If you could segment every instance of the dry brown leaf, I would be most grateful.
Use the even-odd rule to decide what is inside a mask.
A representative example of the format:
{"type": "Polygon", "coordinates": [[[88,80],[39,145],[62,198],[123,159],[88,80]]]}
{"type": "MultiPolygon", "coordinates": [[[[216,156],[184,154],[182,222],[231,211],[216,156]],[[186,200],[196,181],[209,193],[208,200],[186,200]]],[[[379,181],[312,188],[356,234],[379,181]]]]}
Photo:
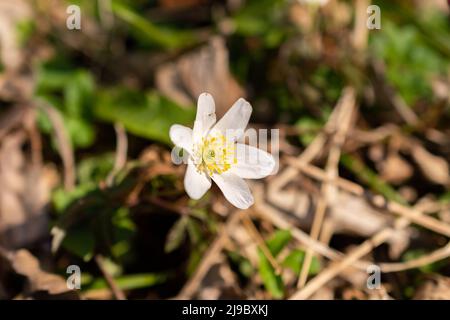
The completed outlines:
{"type": "MultiPolygon", "coordinates": [[[[7,73],[0,74],[0,99],[9,102],[14,102],[20,100],[25,100],[32,96],[34,83],[30,75],[26,74],[11,73],[5,72],[7,73]]],[[[26,109],[21,106],[15,106],[14,109],[26,109]]]]}
{"type": "Polygon", "coordinates": [[[425,176],[432,182],[443,185],[447,185],[450,180],[449,166],[446,160],[443,158],[432,154],[419,144],[415,142],[411,150],[411,154],[425,176]]]}
{"type": "MultiPolygon", "coordinates": [[[[11,130],[21,125],[27,112],[27,108],[19,106],[15,106],[1,113],[0,118],[0,140],[11,130]]],[[[2,90],[1,75],[0,77],[0,98],[2,98],[1,94],[2,90]]]]}
{"type": "MultiPolygon", "coordinates": [[[[383,228],[392,221],[392,217],[387,216],[371,206],[362,198],[343,192],[337,192],[335,199],[330,199],[328,216],[333,227],[333,233],[348,234],[366,237],[371,236],[383,228]]],[[[311,227],[312,219],[314,211],[314,204],[311,197],[305,192],[296,188],[282,188],[289,181],[279,181],[283,175],[280,175],[269,183],[267,195],[267,204],[275,207],[291,214],[297,218],[297,222],[302,228],[307,229],[311,227]]],[[[406,229],[399,232],[389,240],[389,252],[391,257],[395,258],[399,256],[409,244],[409,238],[410,230],[406,229]]],[[[255,184],[260,182],[252,181],[255,184]]]]}
{"type": "Polygon", "coordinates": [[[354,288],[347,288],[343,290],[342,297],[345,300],[367,300],[366,294],[362,291],[358,289],[354,288]]]}
{"type": "MultiPolygon", "coordinates": [[[[382,213],[370,205],[362,198],[344,192],[340,192],[335,202],[330,203],[330,216],[335,226],[335,232],[343,234],[353,234],[365,237],[370,237],[390,223],[393,218],[382,213]]],[[[407,229],[399,230],[388,240],[390,257],[394,259],[399,257],[409,245],[411,230],[407,229]]]]}
{"type": "Polygon", "coordinates": [[[378,163],[383,160],[383,159],[385,155],[385,151],[382,144],[381,143],[377,143],[370,146],[369,149],[368,155],[371,160],[376,163],[378,163]]]}
{"type": "Polygon", "coordinates": [[[444,78],[436,78],[431,81],[432,88],[434,93],[439,99],[446,100],[448,101],[450,98],[450,85],[449,81],[444,78]]]}
{"type": "Polygon", "coordinates": [[[334,292],[334,288],[332,288],[328,286],[325,286],[321,288],[311,296],[310,300],[334,300],[335,296],[334,292]]]}
{"type": "Polygon", "coordinates": [[[220,255],[220,260],[212,266],[204,278],[197,294],[197,298],[203,300],[233,299],[239,299],[243,297],[240,293],[240,290],[237,285],[238,282],[235,275],[231,270],[226,262],[224,257],[220,255]]]}
{"type": "Polygon", "coordinates": [[[230,236],[236,242],[240,252],[247,258],[254,267],[257,267],[259,264],[259,259],[257,249],[258,248],[256,242],[254,241],[246,230],[242,225],[237,225],[234,229],[230,236]]]}
{"type": "MultiPolygon", "coordinates": [[[[368,236],[374,233],[387,223],[386,217],[370,206],[362,199],[346,193],[339,192],[335,201],[330,204],[330,216],[333,220],[335,224],[335,231],[338,232],[355,234],[363,236],[368,236]]],[[[268,191],[267,198],[270,204],[292,214],[297,217],[300,225],[304,228],[309,228],[312,221],[313,207],[314,205],[311,198],[304,192],[294,188],[283,190],[269,186],[268,191]]]]}
{"type": "Polygon", "coordinates": [[[292,22],[302,30],[310,30],[313,25],[314,21],[314,17],[310,12],[307,7],[303,6],[299,3],[297,2],[293,2],[290,8],[289,13],[289,17],[292,22]]]}
{"type": "Polygon", "coordinates": [[[172,99],[182,106],[188,106],[193,105],[196,101],[198,96],[203,92],[208,92],[214,96],[217,116],[221,117],[238,98],[246,96],[243,90],[231,74],[229,69],[228,52],[223,38],[219,37],[213,37],[206,46],[192,52],[184,55],[174,62],[167,63],[158,68],[156,72],[156,83],[158,90],[172,99]]]}
{"type": "Polygon", "coordinates": [[[399,184],[403,182],[411,177],[413,173],[413,167],[405,160],[399,155],[395,153],[391,153],[393,154],[389,154],[385,161],[382,161],[380,167],[380,174],[382,179],[390,183],[395,184],[399,184]]]}
{"type": "Polygon", "coordinates": [[[183,168],[182,166],[175,166],[171,158],[170,152],[158,146],[154,145],[145,149],[140,155],[139,159],[141,162],[149,165],[146,171],[146,180],[147,180],[159,175],[163,175],[172,174],[181,175],[183,168]]]}
{"type": "Polygon", "coordinates": [[[58,294],[70,291],[67,286],[65,280],[60,276],[43,271],[40,267],[39,262],[30,252],[24,249],[21,249],[11,255],[11,265],[15,272],[26,277],[29,282],[31,292],[40,291],[46,291],[51,294],[58,294]]]}
{"type": "Polygon", "coordinates": [[[450,223],[450,209],[445,209],[447,210],[443,210],[439,212],[439,218],[443,221],[447,223],[450,223]]]}
{"type": "Polygon", "coordinates": [[[352,6],[348,3],[341,1],[329,1],[323,8],[323,13],[329,24],[328,28],[331,30],[332,28],[336,29],[343,28],[347,26],[351,23],[352,19],[352,6]]]}
{"type": "Polygon", "coordinates": [[[31,11],[27,2],[22,0],[15,1],[0,1],[0,56],[2,63],[7,71],[13,71],[19,69],[24,61],[23,51],[20,47],[20,42],[18,38],[17,25],[22,21],[29,19],[31,16],[31,11]]]}
{"type": "Polygon", "coordinates": [[[418,288],[414,297],[415,300],[450,300],[450,278],[437,275],[434,275],[422,285],[418,288]]]}
{"type": "Polygon", "coordinates": [[[417,198],[418,194],[416,189],[410,186],[403,186],[398,189],[399,194],[409,203],[414,203],[417,198]]]}
{"type": "Polygon", "coordinates": [[[23,144],[26,143],[26,137],[23,131],[19,131],[6,135],[2,140],[0,146],[0,234],[4,245],[9,248],[18,248],[29,245],[35,241],[45,236],[48,232],[48,217],[44,208],[49,199],[50,188],[41,168],[35,165],[30,164],[29,159],[25,155],[22,149],[23,144]]]}

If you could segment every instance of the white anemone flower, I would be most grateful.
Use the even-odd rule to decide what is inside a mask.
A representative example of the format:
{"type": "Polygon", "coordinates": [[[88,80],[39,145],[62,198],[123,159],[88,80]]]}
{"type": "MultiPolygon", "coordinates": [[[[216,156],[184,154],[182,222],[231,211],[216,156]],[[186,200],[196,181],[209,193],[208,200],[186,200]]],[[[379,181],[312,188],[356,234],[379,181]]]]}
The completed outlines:
{"type": "Polygon", "coordinates": [[[200,199],[210,188],[213,180],[221,190],[227,200],[237,208],[246,209],[255,202],[248,186],[244,179],[257,179],[265,177],[272,173],[276,164],[272,155],[255,147],[240,143],[239,140],[243,135],[252,111],[251,105],[243,98],[238,99],[223,117],[216,124],[215,105],[213,97],[207,93],[202,93],[198,98],[196,118],[193,129],[177,124],[170,126],[170,138],[175,145],[188,153],[187,162],[187,167],[184,180],[184,188],[191,199],[200,199]]]}

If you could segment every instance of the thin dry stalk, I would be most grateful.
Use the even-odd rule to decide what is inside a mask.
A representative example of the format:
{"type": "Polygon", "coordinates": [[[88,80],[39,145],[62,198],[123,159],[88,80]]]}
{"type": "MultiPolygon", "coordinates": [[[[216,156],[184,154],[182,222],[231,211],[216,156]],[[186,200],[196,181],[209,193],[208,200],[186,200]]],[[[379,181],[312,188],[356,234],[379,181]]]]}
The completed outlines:
{"type": "MultiPolygon", "coordinates": [[[[346,138],[350,125],[354,111],[355,105],[355,92],[353,88],[346,88],[336,107],[338,111],[334,125],[336,128],[336,133],[333,137],[332,144],[328,158],[326,168],[326,172],[328,180],[335,180],[338,176],[338,165],[341,153],[341,150],[346,138]]],[[[318,239],[321,231],[326,211],[328,198],[333,196],[336,192],[335,188],[330,184],[325,181],[321,187],[321,195],[318,201],[311,230],[311,238],[318,239]]],[[[297,285],[298,289],[305,285],[309,271],[313,256],[313,251],[309,248],[307,248],[297,285]]]]}
{"type": "Polygon", "coordinates": [[[418,258],[404,262],[400,263],[388,263],[380,264],[380,269],[381,267],[383,273],[398,272],[422,267],[447,258],[450,256],[450,242],[445,246],[434,251],[428,254],[418,258]]]}
{"type": "MultiPolygon", "coordinates": [[[[275,208],[264,204],[263,199],[260,194],[261,191],[256,188],[255,193],[255,214],[268,221],[278,228],[289,230],[295,239],[303,246],[311,248],[315,253],[320,255],[333,261],[341,261],[345,256],[344,254],[326,245],[326,241],[318,241],[313,239],[307,234],[296,227],[275,208]]],[[[383,273],[398,272],[416,268],[445,259],[450,256],[450,243],[445,246],[434,251],[424,256],[402,263],[379,263],[363,260],[356,261],[351,267],[352,267],[365,271],[370,264],[378,264],[383,273]]],[[[391,229],[388,227],[384,229],[391,229]]]]}
{"type": "Polygon", "coordinates": [[[117,300],[126,300],[126,297],[124,293],[117,284],[112,276],[107,270],[104,265],[104,258],[100,255],[95,255],[94,259],[96,263],[103,275],[105,279],[112,291],[114,295],[117,300]]]}
{"type": "Polygon", "coordinates": [[[242,221],[243,223],[250,235],[256,242],[274,269],[277,274],[280,274],[282,269],[281,267],[273,256],[265,243],[265,242],[261,235],[252,221],[247,215],[244,215],[242,221]]]}
{"type": "Polygon", "coordinates": [[[109,174],[106,180],[106,184],[110,186],[112,183],[114,178],[119,171],[125,167],[127,158],[128,142],[126,132],[124,128],[120,123],[116,123],[114,126],[116,134],[116,139],[117,141],[116,146],[116,150],[114,166],[112,170],[109,174]]]}
{"type": "MultiPolygon", "coordinates": [[[[372,195],[368,193],[359,185],[343,178],[339,178],[328,181],[347,191],[356,195],[364,197],[371,202],[371,204],[379,208],[384,209],[395,214],[406,217],[416,224],[440,234],[450,237],[450,225],[442,221],[440,221],[432,217],[424,215],[416,209],[408,207],[386,199],[380,195],[372,195]]],[[[311,177],[321,181],[329,180],[326,173],[321,169],[311,165],[299,163],[297,158],[288,159],[289,164],[305,173],[311,177]]]]}
{"type": "Polygon", "coordinates": [[[66,131],[62,116],[61,115],[58,110],[46,102],[40,100],[38,106],[48,115],[49,119],[52,124],[54,130],[59,152],[63,163],[64,171],[64,186],[65,190],[69,191],[73,189],[75,185],[75,163],[73,150],[71,142],[69,137],[66,131]]]}
{"type": "Polygon", "coordinates": [[[193,275],[185,285],[175,299],[185,300],[190,299],[194,296],[200,286],[203,279],[213,264],[217,261],[220,254],[227,241],[229,234],[235,227],[242,217],[245,211],[239,211],[231,213],[227,220],[224,227],[220,230],[218,235],[214,241],[205,254],[200,264],[193,275]]]}
{"type": "Polygon", "coordinates": [[[393,234],[394,230],[389,228],[382,230],[369,239],[365,241],[340,261],[332,264],[309,282],[306,286],[299,290],[289,298],[292,300],[302,300],[307,299],[329,281],[333,279],[337,275],[360,259],[365,255],[369,253],[376,247],[383,243],[393,234]]]}
{"type": "Polygon", "coordinates": [[[370,0],[357,0],[355,6],[355,20],[353,32],[352,37],[353,42],[353,46],[356,50],[360,51],[364,51],[367,47],[368,39],[368,34],[369,30],[366,26],[367,16],[367,9],[370,4],[370,0]]]}

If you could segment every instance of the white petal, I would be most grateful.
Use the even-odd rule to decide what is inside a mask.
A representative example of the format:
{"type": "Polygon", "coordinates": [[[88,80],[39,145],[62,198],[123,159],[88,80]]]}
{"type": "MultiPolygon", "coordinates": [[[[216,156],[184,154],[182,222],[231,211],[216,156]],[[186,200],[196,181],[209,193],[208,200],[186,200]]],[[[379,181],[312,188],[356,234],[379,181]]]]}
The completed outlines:
{"type": "Polygon", "coordinates": [[[242,209],[246,209],[251,206],[255,202],[249,188],[245,181],[241,178],[234,174],[229,172],[226,172],[222,174],[213,174],[212,178],[216,183],[223,193],[226,199],[232,204],[236,207],[242,209]]]}
{"type": "Polygon", "coordinates": [[[215,103],[213,97],[208,93],[202,93],[198,98],[196,119],[195,120],[193,130],[194,139],[197,140],[206,135],[206,134],[216,121],[215,107],[215,103]]]}
{"type": "Polygon", "coordinates": [[[182,148],[186,150],[190,153],[192,153],[192,129],[189,128],[181,125],[176,124],[171,126],[169,133],[170,138],[175,145],[182,148]]]}
{"type": "Polygon", "coordinates": [[[232,139],[237,140],[241,136],[242,136],[249,121],[252,112],[252,108],[249,102],[242,98],[239,98],[221,119],[217,123],[213,129],[221,131],[228,139],[232,139]]]}
{"type": "Polygon", "coordinates": [[[186,191],[190,198],[195,199],[200,199],[206,192],[206,191],[210,189],[211,185],[211,181],[209,177],[204,173],[198,172],[193,162],[189,160],[184,180],[184,186],[186,191]]]}
{"type": "Polygon", "coordinates": [[[248,145],[236,143],[236,151],[237,163],[230,168],[230,171],[235,174],[242,178],[247,179],[257,179],[265,177],[272,173],[274,169],[275,165],[275,161],[272,155],[262,150],[248,145]]]}

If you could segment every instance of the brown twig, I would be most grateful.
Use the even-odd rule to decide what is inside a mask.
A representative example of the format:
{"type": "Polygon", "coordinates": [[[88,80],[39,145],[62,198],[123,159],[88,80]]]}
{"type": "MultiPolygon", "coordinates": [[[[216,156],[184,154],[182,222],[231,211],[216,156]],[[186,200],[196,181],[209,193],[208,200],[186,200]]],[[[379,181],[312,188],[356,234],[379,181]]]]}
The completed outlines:
{"type": "Polygon", "coordinates": [[[355,20],[352,37],[353,45],[354,48],[359,51],[363,51],[367,48],[368,36],[368,28],[366,27],[367,15],[366,11],[370,3],[370,0],[357,0],[355,7],[355,20]]]}
{"type": "Polygon", "coordinates": [[[106,183],[109,187],[112,183],[114,178],[119,171],[125,167],[127,158],[128,142],[126,132],[124,128],[120,123],[116,123],[114,126],[116,134],[116,140],[117,140],[114,166],[112,170],[106,179],[106,183]]]}
{"type": "MultiPolygon", "coordinates": [[[[371,252],[376,247],[388,240],[393,235],[395,231],[404,228],[410,224],[413,219],[417,224],[417,218],[423,219],[431,217],[425,216],[417,209],[411,209],[392,202],[387,204],[385,208],[392,210],[392,209],[396,210],[401,209],[403,216],[396,219],[392,228],[384,228],[353,250],[340,261],[333,264],[324,270],[317,276],[313,279],[303,288],[292,295],[291,299],[307,299],[315,292],[325,284],[365,255],[371,252]]],[[[443,229],[448,228],[448,226],[442,222],[435,220],[436,224],[433,228],[437,227],[440,224],[443,229]]],[[[445,231],[444,234],[448,231],[444,230],[439,230],[441,231],[445,231]]],[[[429,222],[425,223],[429,226],[429,222]]],[[[426,226],[423,223],[422,226],[426,226]]]]}
{"type": "Polygon", "coordinates": [[[429,216],[424,215],[416,209],[407,207],[403,205],[386,199],[380,195],[372,195],[364,190],[364,188],[357,184],[345,179],[341,178],[330,180],[328,178],[325,172],[321,169],[308,164],[303,164],[298,161],[298,159],[292,158],[288,159],[289,164],[310,176],[321,181],[329,180],[332,183],[347,191],[356,195],[365,197],[373,205],[379,208],[385,209],[389,212],[395,213],[395,214],[406,217],[415,223],[435,232],[446,236],[450,238],[450,225],[429,216]]]}
{"type": "MultiPolygon", "coordinates": [[[[332,144],[328,158],[326,168],[327,180],[335,180],[338,176],[338,165],[341,153],[341,149],[345,141],[346,136],[349,129],[355,105],[355,93],[353,88],[346,88],[336,107],[337,111],[336,121],[329,125],[336,127],[336,133],[332,139],[332,144]]],[[[332,193],[336,193],[336,190],[330,190],[334,187],[326,181],[321,185],[321,194],[318,200],[311,229],[311,238],[318,239],[322,228],[322,224],[324,220],[327,206],[327,202],[332,193]]],[[[308,247],[306,251],[297,285],[298,288],[303,287],[306,282],[313,256],[313,251],[308,247]]]]}
{"type": "MultiPolygon", "coordinates": [[[[341,261],[345,256],[344,254],[326,245],[324,241],[320,242],[311,238],[309,235],[296,227],[289,220],[282,216],[280,212],[275,208],[265,204],[261,195],[262,190],[256,185],[254,189],[255,203],[255,211],[260,217],[265,219],[278,228],[289,230],[295,239],[301,243],[305,247],[309,247],[317,254],[319,254],[333,261],[341,261]]],[[[360,270],[366,270],[367,266],[374,264],[378,265],[383,273],[398,272],[416,268],[431,263],[444,259],[450,256],[450,244],[449,244],[432,252],[425,256],[421,257],[402,263],[380,263],[369,261],[359,260],[352,264],[352,266],[360,270]]]]}
{"type": "Polygon", "coordinates": [[[419,257],[415,259],[400,263],[384,263],[380,264],[380,268],[383,273],[398,272],[422,267],[447,258],[450,256],[450,242],[445,246],[434,251],[426,255],[419,257]]]}
{"type": "Polygon", "coordinates": [[[220,230],[218,235],[207,251],[204,255],[199,266],[197,268],[195,272],[182,289],[175,299],[179,299],[183,300],[190,299],[194,296],[200,286],[203,279],[213,264],[218,260],[218,256],[221,252],[226,243],[229,233],[234,229],[236,225],[239,221],[244,213],[244,211],[239,211],[231,213],[227,220],[224,227],[220,230]]]}
{"type": "MultiPolygon", "coordinates": [[[[311,238],[308,234],[297,228],[289,220],[282,216],[280,212],[275,208],[265,204],[261,195],[262,191],[258,186],[254,186],[255,206],[255,211],[260,217],[265,219],[278,228],[289,230],[295,239],[305,247],[309,247],[317,254],[319,254],[333,261],[341,261],[345,256],[344,254],[326,245],[324,241],[320,242],[311,238]]],[[[367,266],[374,264],[379,265],[382,273],[398,272],[416,268],[427,264],[442,260],[450,256],[450,243],[445,246],[429,253],[428,255],[414,259],[404,263],[380,263],[369,261],[359,260],[352,264],[352,266],[360,270],[366,270],[367,266]]]]}
{"type": "Polygon", "coordinates": [[[104,265],[104,258],[100,255],[96,254],[98,255],[95,255],[94,259],[96,263],[103,275],[105,279],[112,291],[114,295],[117,300],[126,300],[126,297],[124,293],[119,287],[112,276],[109,273],[106,269],[104,265]]]}
{"type": "Polygon", "coordinates": [[[190,212],[189,208],[184,207],[182,206],[178,206],[170,202],[164,200],[158,197],[153,196],[148,198],[147,198],[149,202],[157,206],[167,210],[170,211],[178,213],[181,215],[186,215],[190,212]]]}
{"type": "Polygon", "coordinates": [[[64,125],[63,119],[59,111],[52,106],[48,103],[42,100],[38,100],[38,106],[48,115],[49,119],[52,124],[56,139],[60,155],[63,163],[64,171],[64,188],[68,191],[73,189],[75,185],[75,163],[73,150],[71,142],[64,125]]]}
{"type": "Polygon", "coordinates": [[[400,116],[402,117],[404,121],[410,125],[414,126],[418,125],[420,121],[418,117],[412,109],[408,106],[403,98],[400,94],[396,93],[393,93],[392,99],[392,103],[400,116]]]}
{"type": "Polygon", "coordinates": [[[372,237],[364,242],[350,253],[342,260],[331,265],[314,278],[304,287],[290,297],[291,300],[302,300],[307,299],[325,284],[336,276],[341,272],[367,254],[374,248],[383,243],[391,236],[394,230],[387,228],[389,229],[384,229],[377,233],[372,237]]]}
{"type": "Polygon", "coordinates": [[[42,140],[38,129],[36,125],[36,110],[33,109],[30,114],[30,121],[27,121],[26,125],[29,137],[31,148],[31,157],[33,165],[37,168],[41,167],[42,163],[42,140]]]}
{"type": "MultiPolygon", "coordinates": [[[[290,299],[307,299],[315,292],[325,284],[362,257],[370,252],[376,247],[388,240],[393,235],[395,231],[406,227],[411,222],[405,217],[396,218],[393,228],[387,228],[383,229],[354,249],[340,261],[333,264],[324,270],[307,284],[304,288],[296,292],[290,299]]],[[[415,211],[414,214],[420,214],[419,211],[415,211]]]]}
{"type": "Polygon", "coordinates": [[[282,269],[268,248],[264,240],[258,231],[256,227],[250,218],[246,215],[244,215],[242,221],[243,223],[250,235],[256,242],[274,269],[277,274],[280,274],[282,269]]]}

